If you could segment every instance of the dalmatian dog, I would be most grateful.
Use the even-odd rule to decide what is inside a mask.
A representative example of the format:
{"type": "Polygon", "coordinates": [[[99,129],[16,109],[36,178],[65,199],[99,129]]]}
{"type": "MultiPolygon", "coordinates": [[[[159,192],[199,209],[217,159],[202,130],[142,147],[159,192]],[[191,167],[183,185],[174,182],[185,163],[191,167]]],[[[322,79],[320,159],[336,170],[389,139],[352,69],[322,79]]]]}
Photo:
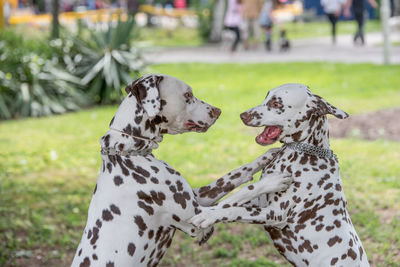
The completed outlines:
{"type": "Polygon", "coordinates": [[[367,256],[350,218],[339,172],[339,165],[336,157],[330,149],[327,118],[326,114],[331,114],[340,119],[348,118],[347,114],[343,111],[334,107],[320,97],[311,93],[308,87],[300,84],[286,84],[269,91],[263,103],[241,114],[241,119],[246,125],[254,127],[265,127],[261,134],[256,137],[256,143],[265,146],[278,141],[284,144],[263,170],[260,181],[243,188],[237,193],[221,202],[217,206],[203,209],[203,213],[197,215],[189,221],[201,228],[208,227],[216,222],[246,221],[246,217],[231,208],[238,205],[249,206],[255,205],[267,210],[264,214],[266,220],[264,228],[279,252],[294,266],[369,266],[367,256]],[[270,179],[276,176],[276,172],[288,173],[293,177],[293,182],[286,191],[277,193],[267,193],[263,190],[268,186],[270,179]],[[279,219],[284,225],[280,227],[275,227],[269,224],[271,219],[279,219]]]}
{"type": "MultiPolygon", "coordinates": [[[[101,146],[102,166],[90,205],[85,229],[71,266],[157,266],[170,244],[177,228],[193,237],[198,235],[202,244],[212,235],[213,227],[199,230],[186,221],[196,214],[201,213],[201,205],[210,205],[238,186],[252,179],[253,174],[261,170],[272,157],[272,151],[266,153],[255,160],[231,172],[207,186],[193,190],[185,179],[167,163],[154,157],[151,150],[158,147],[158,143],[162,141],[164,134],[177,134],[187,132],[205,132],[216,120],[220,114],[220,110],[194,97],[190,86],[171,76],[154,74],[144,76],[126,87],[127,97],[123,100],[111,122],[108,131],[100,140],[101,146]]],[[[281,179],[275,179],[270,188],[272,192],[286,189],[288,185],[281,185],[281,179]]],[[[241,213],[254,213],[259,208],[249,209],[242,207],[241,213]]]]}

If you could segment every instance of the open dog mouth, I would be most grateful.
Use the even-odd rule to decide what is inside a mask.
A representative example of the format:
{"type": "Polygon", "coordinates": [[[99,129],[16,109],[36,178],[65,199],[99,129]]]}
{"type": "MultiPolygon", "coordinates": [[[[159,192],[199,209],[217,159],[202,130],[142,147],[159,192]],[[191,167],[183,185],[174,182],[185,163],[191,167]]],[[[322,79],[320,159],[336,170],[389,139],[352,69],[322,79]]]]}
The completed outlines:
{"type": "Polygon", "coordinates": [[[199,132],[206,132],[210,126],[208,124],[200,125],[192,121],[190,121],[185,123],[185,127],[188,131],[199,132]]]}
{"type": "Polygon", "coordinates": [[[264,146],[272,144],[277,141],[278,138],[282,131],[282,127],[278,126],[266,126],[262,133],[257,136],[255,140],[256,140],[257,143],[264,146]]]}

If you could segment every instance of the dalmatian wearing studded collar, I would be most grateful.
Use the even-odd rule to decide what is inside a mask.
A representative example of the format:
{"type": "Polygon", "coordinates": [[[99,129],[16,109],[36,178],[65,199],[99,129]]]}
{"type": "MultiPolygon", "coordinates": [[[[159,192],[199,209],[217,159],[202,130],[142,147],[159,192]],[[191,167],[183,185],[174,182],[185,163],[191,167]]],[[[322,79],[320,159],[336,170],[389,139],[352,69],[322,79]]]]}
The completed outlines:
{"type": "Polygon", "coordinates": [[[369,266],[366,253],[351,221],[347,208],[347,204],[340,177],[338,160],[330,149],[327,118],[326,114],[331,114],[340,119],[349,117],[345,112],[332,106],[319,96],[312,94],[308,87],[300,84],[286,84],[270,91],[263,103],[241,114],[241,118],[246,125],[254,127],[265,127],[262,133],[256,137],[256,143],[266,146],[280,140],[283,145],[276,155],[263,170],[260,181],[243,188],[240,191],[211,208],[203,208],[204,212],[193,217],[190,222],[199,227],[208,227],[216,222],[246,221],[246,216],[232,209],[232,206],[251,206],[255,205],[267,210],[264,214],[266,221],[264,227],[279,252],[294,266],[363,266],[369,266]],[[266,194],[264,190],[276,172],[287,173],[292,176],[293,182],[287,190],[283,192],[266,194]],[[270,220],[275,218],[285,224],[278,228],[270,225],[270,220]]]}
{"type": "MultiPolygon", "coordinates": [[[[229,173],[208,186],[193,190],[184,178],[166,162],[157,159],[151,154],[151,150],[157,148],[164,134],[175,134],[193,131],[204,132],[216,121],[220,114],[220,110],[194,97],[191,88],[183,82],[171,76],[154,74],[142,77],[126,88],[128,94],[118,109],[110,124],[110,129],[101,139],[102,167],[89,208],[86,226],[71,266],[156,266],[170,245],[176,228],[192,236],[199,236],[200,243],[205,242],[212,234],[213,227],[200,230],[188,223],[188,219],[201,212],[201,205],[208,206],[238,186],[251,180],[253,174],[261,170],[272,157],[272,152],[268,152],[248,164],[229,173]]],[[[273,192],[286,189],[287,185],[276,179],[269,188],[273,192]]],[[[257,212],[258,208],[248,209],[240,208],[242,213],[249,214],[257,212]]]]}

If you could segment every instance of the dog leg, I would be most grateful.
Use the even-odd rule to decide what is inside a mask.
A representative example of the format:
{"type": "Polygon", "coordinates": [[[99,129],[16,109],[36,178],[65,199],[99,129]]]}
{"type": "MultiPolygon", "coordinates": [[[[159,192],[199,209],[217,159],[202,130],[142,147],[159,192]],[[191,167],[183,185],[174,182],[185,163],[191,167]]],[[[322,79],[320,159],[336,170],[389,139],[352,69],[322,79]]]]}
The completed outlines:
{"type": "Polygon", "coordinates": [[[274,192],[278,192],[286,190],[293,181],[289,174],[279,173],[274,173],[267,175],[269,176],[255,183],[249,185],[240,189],[238,192],[218,203],[217,207],[223,208],[228,206],[240,206],[263,194],[273,193],[274,192]]]}
{"type": "Polygon", "coordinates": [[[278,211],[271,208],[267,208],[247,207],[249,208],[241,207],[215,208],[214,207],[203,207],[201,213],[191,218],[188,222],[201,229],[207,228],[215,223],[222,222],[226,223],[231,222],[237,222],[257,224],[263,224],[269,226],[276,227],[281,229],[285,227],[287,223],[286,220],[286,210],[280,210],[278,211]]]}
{"type": "Polygon", "coordinates": [[[274,148],[269,150],[265,153],[253,161],[229,173],[210,184],[194,190],[193,191],[195,195],[196,199],[201,206],[209,206],[223,197],[237,187],[243,184],[252,180],[254,175],[262,169],[273,159],[280,148],[274,148]]]}

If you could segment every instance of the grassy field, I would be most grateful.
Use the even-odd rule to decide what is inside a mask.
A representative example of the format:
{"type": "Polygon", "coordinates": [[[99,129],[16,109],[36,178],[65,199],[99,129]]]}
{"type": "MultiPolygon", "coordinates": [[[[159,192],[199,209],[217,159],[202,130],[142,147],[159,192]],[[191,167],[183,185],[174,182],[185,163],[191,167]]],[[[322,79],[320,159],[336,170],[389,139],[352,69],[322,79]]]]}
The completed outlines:
{"type": "MultiPolygon", "coordinates": [[[[112,106],[45,118],[0,122],[0,265],[37,266],[68,266],[78,243],[86,220],[87,210],[100,167],[99,138],[104,134],[117,107],[112,106]]],[[[196,96],[221,108],[223,112],[216,124],[205,134],[192,133],[175,136],[167,136],[155,155],[167,161],[184,175],[193,187],[204,185],[261,154],[266,149],[253,142],[259,130],[243,126],[238,116],[241,112],[261,102],[269,89],[287,82],[300,82],[309,85],[314,93],[320,94],[331,103],[353,114],[398,106],[400,102],[400,66],[389,66],[310,63],[291,63],[287,64],[222,65],[214,64],[187,64],[154,66],[150,71],[173,75],[182,79],[192,86],[196,96]]],[[[342,177],[352,219],[374,266],[400,266],[400,143],[382,140],[370,141],[355,139],[333,139],[330,144],[340,160],[342,177]]],[[[161,266],[286,266],[259,226],[236,224],[225,225],[221,224],[214,235],[204,247],[197,246],[194,240],[178,233],[161,266]]]]}

